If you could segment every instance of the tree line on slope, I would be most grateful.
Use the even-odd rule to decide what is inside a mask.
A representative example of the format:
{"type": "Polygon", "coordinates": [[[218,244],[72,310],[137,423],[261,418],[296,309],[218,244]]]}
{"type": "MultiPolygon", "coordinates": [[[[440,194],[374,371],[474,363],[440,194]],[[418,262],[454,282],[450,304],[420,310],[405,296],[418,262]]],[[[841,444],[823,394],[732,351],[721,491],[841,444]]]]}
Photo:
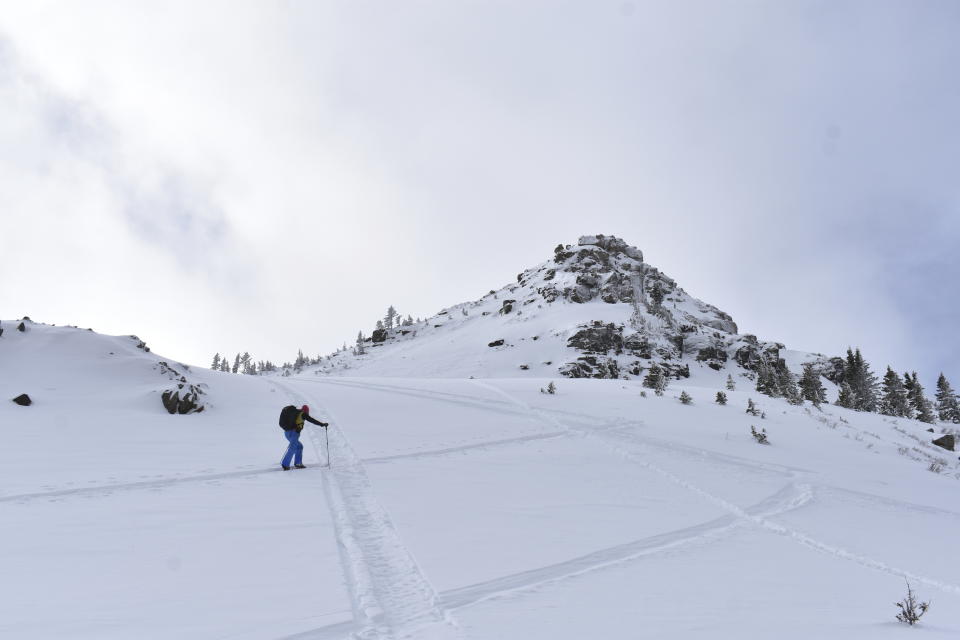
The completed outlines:
{"type": "MultiPolygon", "coordinates": [[[[217,351],[211,364],[210,370],[235,374],[256,375],[280,371],[285,375],[301,371],[304,367],[319,364],[324,360],[324,356],[306,357],[301,348],[293,362],[285,362],[279,366],[268,360],[256,360],[247,352],[237,353],[232,361],[227,355],[221,356],[217,351]]],[[[394,306],[390,304],[383,319],[377,320],[374,331],[373,336],[385,338],[388,332],[401,327],[408,327],[422,321],[418,318],[414,320],[409,314],[405,319],[398,313],[394,306]]],[[[358,334],[356,345],[352,350],[354,355],[361,355],[366,352],[364,344],[370,341],[371,337],[365,336],[362,330],[358,334]]],[[[350,350],[345,342],[342,347],[335,350],[328,358],[350,350]]]]}
{"type": "MultiPolygon", "coordinates": [[[[837,406],[864,412],[878,412],[884,415],[914,419],[933,424],[938,420],[960,424],[960,399],[941,371],[934,401],[928,399],[915,371],[904,373],[902,378],[888,366],[882,383],[878,381],[860,351],[848,348],[843,367],[837,406]]],[[[828,402],[820,374],[811,363],[805,363],[799,381],[780,358],[776,363],[761,361],[757,368],[756,390],[770,397],[782,397],[792,404],[801,405],[807,400],[816,406],[828,402]]],[[[662,395],[668,384],[668,377],[662,367],[655,363],[648,370],[642,381],[643,386],[654,390],[657,395],[662,395]]],[[[728,390],[735,390],[735,382],[729,374],[726,384],[728,390]]]]}

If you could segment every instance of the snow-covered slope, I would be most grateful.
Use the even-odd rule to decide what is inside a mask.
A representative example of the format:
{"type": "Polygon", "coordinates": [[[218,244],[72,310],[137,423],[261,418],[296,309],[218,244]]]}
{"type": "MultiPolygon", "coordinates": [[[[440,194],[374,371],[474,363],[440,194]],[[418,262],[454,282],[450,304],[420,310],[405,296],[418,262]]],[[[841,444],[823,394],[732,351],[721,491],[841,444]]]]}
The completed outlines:
{"type": "MultiPolygon", "coordinates": [[[[0,342],[0,638],[259,638],[472,639],[677,638],[880,639],[901,637],[893,605],[905,592],[904,580],[934,605],[921,623],[925,638],[955,638],[960,632],[960,559],[953,549],[960,526],[957,455],[933,446],[927,424],[838,408],[799,406],[755,394],[747,354],[768,352],[769,345],[740,336],[723,312],[694,301],[650,267],[643,277],[669,290],[659,306],[602,300],[613,293],[612,274],[637,272],[638,252],[605,250],[612,265],[603,282],[576,282],[601,263],[588,242],[578,249],[559,247],[556,260],[521,274],[517,284],[475,302],[452,307],[427,323],[379,335],[385,344],[324,362],[327,374],[346,363],[365,377],[318,375],[315,368],[290,377],[236,375],[192,369],[150,353],[139,339],[27,322],[0,321],[0,342]],[[303,435],[308,470],[284,472],[277,465],[286,443],[275,421],[282,405],[310,403],[313,414],[331,422],[328,434],[310,425],[303,435]],[[644,393],[630,363],[661,362],[677,374],[662,398],[644,393]],[[557,369],[571,363],[611,373],[611,361],[628,379],[563,379],[557,369]],[[204,410],[172,415],[161,400],[162,392],[187,390],[204,410]],[[730,373],[737,385],[725,407],[713,402],[730,373]],[[725,354],[696,358],[719,339],[725,354]],[[743,413],[748,397],[756,401],[762,417],[743,413]],[[770,445],[757,444],[750,427],[766,432],[770,445]],[[34,401],[29,407],[9,401],[24,392],[34,401]],[[553,380],[557,394],[540,392],[553,380]]],[[[776,356],[793,368],[812,356],[776,349],[776,356]]]]}
{"type": "Polygon", "coordinates": [[[553,376],[636,379],[655,362],[676,378],[705,375],[712,380],[715,372],[753,379],[761,367],[788,367],[797,376],[803,362],[813,362],[831,383],[838,382],[837,362],[820,355],[785,350],[783,344],[758,340],[755,336],[738,334],[737,325],[728,314],[687,294],[673,279],[643,261],[642,251],[613,236],[582,236],[577,245],[556,246],[552,259],[518,274],[517,281],[473,301],[449,307],[423,322],[373,332],[360,354],[344,350],[327,358],[315,371],[322,375],[353,375],[435,377],[553,376]]]}

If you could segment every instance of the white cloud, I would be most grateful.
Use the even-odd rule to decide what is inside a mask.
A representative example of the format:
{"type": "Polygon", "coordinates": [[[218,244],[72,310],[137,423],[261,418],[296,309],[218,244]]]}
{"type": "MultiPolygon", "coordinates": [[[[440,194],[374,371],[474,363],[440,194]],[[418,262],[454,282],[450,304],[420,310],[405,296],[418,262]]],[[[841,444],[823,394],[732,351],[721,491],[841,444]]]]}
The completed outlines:
{"type": "MultiPolygon", "coordinates": [[[[0,196],[23,228],[19,241],[3,240],[3,271],[44,253],[51,272],[0,285],[0,297],[44,320],[94,324],[106,330],[138,331],[172,355],[203,364],[212,350],[243,350],[274,359],[331,347],[370,325],[387,304],[421,315],[499,285],[582,233],[615,233],[634,243],[691,292],[733,313],[743,329],[802,348],[834,352],[851,343],[901,368],[935,366],[933,356],[916,359],[927,341],[956,343],[914,328],[922,314],[888,286],[898,262],[889,260],[893,246],[906,255],[917,250],[900,227],[881,234],[881,221],[913,214],[920,226],[956,214],[957,188],[951,170],[959,135],[952,123],[960,98],[951,87],[959,49],[953,37],[958,12],[951,5],[704,3],[569,4],[543,3],[101,3],[1,3],[0,32],[11,44],[0,112],[0,196]],[[57,288],[96,292],[97,304],[80,307],[74,297],[49,294],[57,288]]],[[[958,270],[955,257],[919,285],[942,290],[958,270]]],[[[929,243],[954,247],[958,229],[949,226],[929,243]]]]}

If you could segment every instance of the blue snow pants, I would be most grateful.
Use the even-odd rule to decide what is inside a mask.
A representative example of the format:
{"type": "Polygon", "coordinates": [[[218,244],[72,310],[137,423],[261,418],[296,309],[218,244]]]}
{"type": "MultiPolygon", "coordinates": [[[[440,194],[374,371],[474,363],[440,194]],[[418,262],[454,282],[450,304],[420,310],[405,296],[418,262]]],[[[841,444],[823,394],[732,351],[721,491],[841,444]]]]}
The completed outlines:
{"type": "Polygon", "coordinates": [[[280,464],[285,467],[289,467],[293,458],[294,464],[302,464],[303,445],[299,440],[299,433],[296,429],[284,430],[284,435],[288,441],[289,445],[280,464]]]}

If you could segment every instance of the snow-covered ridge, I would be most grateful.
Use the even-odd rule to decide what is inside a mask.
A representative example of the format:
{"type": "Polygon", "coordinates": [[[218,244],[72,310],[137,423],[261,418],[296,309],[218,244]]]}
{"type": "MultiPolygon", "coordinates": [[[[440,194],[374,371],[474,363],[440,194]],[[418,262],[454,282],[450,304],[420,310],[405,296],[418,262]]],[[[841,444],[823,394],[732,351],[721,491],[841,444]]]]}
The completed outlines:
{"type": "Polygon", "coordinates": [[[208,387],[189,366],[158,356],[136,335],[110,336],[72,326],[55,326],[32,321],[29,317],[15,320],[0,320],[0,358],[16,375],[6,375],[0,382],[0,394],[5,398],[27,393],[33,403],[44,403],[68,397],[78,411],[93,411],[129,402],[131,406],[149,406],[153,411],[185,414],[203,411],[208,387]],[[124,392],[119,394],[116,387],[117,380],[124,380],[124,392]]]}
{"type": "Polygon", "coordinates": [[[644,261],[643,251],[614,236],[600,234],[580,237],[576,244],[555,246],[552,258],[519,273],[516,281],[477,299],[446,308],[416,325],[379,328],[360,348],[331,355],[316,370],[318,374],[461,377],[552,376],[631,379],[640,376],[655,363],[675,378],[686,378],[701,368],[754,379],[760,370],[787,371],[799,376],[801,363],[811,362],[830,382],[839,383],[843,364],[818,354],[785,351],[785,345],[740,333],[734,319],[719,308],[690,296],[675,280],[644,261]]]}

